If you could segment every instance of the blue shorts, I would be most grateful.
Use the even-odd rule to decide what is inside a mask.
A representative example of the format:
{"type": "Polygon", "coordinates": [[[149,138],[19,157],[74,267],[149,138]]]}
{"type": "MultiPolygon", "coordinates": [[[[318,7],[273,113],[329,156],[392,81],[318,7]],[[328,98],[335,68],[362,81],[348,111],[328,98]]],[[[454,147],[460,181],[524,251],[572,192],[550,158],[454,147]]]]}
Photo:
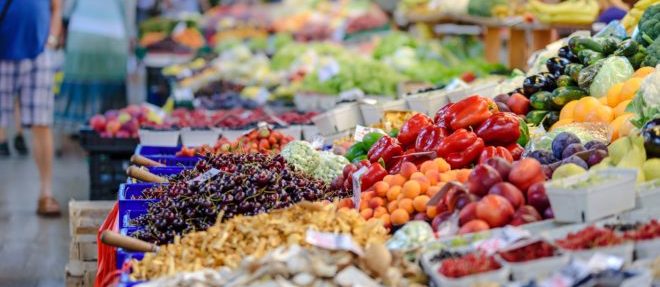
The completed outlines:
{"type": "Polygon", "coordinates": [[[13,112],[15,100],[18,99],[20,108],[21,124],[25,126],[50,126],[53,121],[53,114],[54,96],[52,88],[54,72],[52,68],[50,57],[46,51],[44,51],[34,59],[14,60],[0,60],[0,127],[7,127],[13,117],[13,112]]]}

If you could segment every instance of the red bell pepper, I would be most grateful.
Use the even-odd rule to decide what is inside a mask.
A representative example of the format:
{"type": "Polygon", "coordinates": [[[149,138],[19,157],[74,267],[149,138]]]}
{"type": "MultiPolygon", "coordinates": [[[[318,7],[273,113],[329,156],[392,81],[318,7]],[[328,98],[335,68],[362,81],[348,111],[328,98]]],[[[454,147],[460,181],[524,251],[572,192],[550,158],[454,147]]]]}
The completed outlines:
{"type": "Polygon", "coordinates": [[[506,146],[507,150],[511,153],[513,160],[520,160],[524,151],[524,149],[520,144],[516,143],[512,143],[506,146]]]}
{"type": "Polygon", "coordinates": [[[451,120],[450,124],[452,129],[454,130],[471,127],[477,127],[492,115],[493,111],[497,109],[497,107],[492,100],[476,95],[464,99],[454,104],[450,107],[447,115],[451,120]]]}
{"type": "Polygon", "coordinates": [[[520,136],[520,120],[515,114],[506,112],[497,112],[491,116],[479,126],[476,132],[479,137],[483,139],[487,144],[494,145],[507,145],[517,141],[520,136]]]}
{"type": "Polygon", "coordinates": [[[424,127],[429,126],[433,124],[432,120],[427,116],[423,114],[419,113],[414,115],[405,122],[402,126],[397,137],[398,141],[400,142],[403,147],[408,147],[414,144],[417,137],[419,133],[424,127]]]}
{"type": "Polygon", "coordinates": [[[435,151],[439,144],[442,139],[448,135],[446,129],[436,126],[427,126],[420,131],[416,140],[415,145],[415,149],[417,152],[428,151],[435,151]]]}
{"type": "Polygon", "coordinates": [[[394,163],[396,159],[392,158],[403,154],[403,149],[395,139],[388,136],[383,136],[372,146],[368,153],[368,157],[369,161],[373,163],[378,162],[381,158],[388,167],[394,163]]]}
{"type": "Polygon", "coordinates": [[[372,164],[365,173],[361,176],[360,180],[361,186],[361,190],[364,191],[371,187],[377,182],[383,179],[388,173],[382,165],[378,164],[372,164]]]}
{"type": "Polygon", "coordinates": [[[443,157],[451,153],[461,151],[471,144],[477,139],[477,135],[464,129],[459,129],[450,135],[444,138],[440,143],[436,151],[439,157],[443,157]]]}
{"type": "Polygon", "coordinates": [[[484,148],[484,141],[480,138],[475,138],[477,139],[463,150],[464,151],[451,153],[444,158],[450,165],[452,169],[459,169],[469,167],[480,155],[484,148]]]}
{"type": "Polygon", "coordinates": [[[510,152],[505,147],[497,146],[498,147],[493,146],[489,146],[484,148],[480,155],[478,162],[480,164],[485,163],[487,159],[495,157],[499,157],[504,159],[510,163],[514,162],[513,161],[513,158],[510,152]]]}
{"type": "Polygon", "coordinates": [[[450,123],[452,118],[451,119],[451,115],[449,112],[450,109],[453,105],[453,103],[449,103],[437,111],[434,118],[434,122],[436,126],[447,129],[449,131],[451,131],[451,127],[450,123]]]}
{"type": "Polygon", "coordinates": [[[468,166],[479,157],[484,147],[484,141],[475,134],[464,129],[460,129],[442,140],[437,150],[438,157],[443,157],[450,165],[452,169],[464,168],[468,166]]]}

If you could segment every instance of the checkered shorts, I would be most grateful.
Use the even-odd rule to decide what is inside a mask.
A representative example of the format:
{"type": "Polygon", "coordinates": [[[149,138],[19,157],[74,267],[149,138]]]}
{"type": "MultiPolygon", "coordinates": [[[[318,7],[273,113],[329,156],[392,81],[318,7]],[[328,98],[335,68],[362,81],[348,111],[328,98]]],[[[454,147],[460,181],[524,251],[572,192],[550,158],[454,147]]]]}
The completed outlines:
{"type": "Polygon", "coordinates": [[[14,103],[18,96],[21,115],[21,124],[25,126],[30,126],[34,125],[47,126],[51,125],[53,121],[53,109],[54,95],[52,90],[53,80],[53,72],[50,57],[45,50],[36,59],[14,60],[0,60],[0,127],[7,127],[13,116],[14,103]]]}

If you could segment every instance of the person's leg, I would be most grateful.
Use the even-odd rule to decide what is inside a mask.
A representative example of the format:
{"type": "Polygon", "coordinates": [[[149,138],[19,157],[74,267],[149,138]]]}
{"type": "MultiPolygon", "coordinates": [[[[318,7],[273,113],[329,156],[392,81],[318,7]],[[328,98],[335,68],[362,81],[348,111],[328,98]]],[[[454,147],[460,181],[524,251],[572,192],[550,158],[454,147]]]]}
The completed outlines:
{"type": "Polygon", "coordinates": [[[53,140],[50,126],[53,120],[53,106],[54,96],[52,91],[53,77],[53,73],[48,56],[44,52],[35,59],[29,60],[31,65],[24,65],[20,67],[25,69],[20,71],[21,103],[21,121],[24,126],[30,126],[33,133],[33,156],[39,172],[40,185],[39,198],[37,213],[41,215],[50,216],[55,216],[60,214],[60,206],[53,197],[52,181],[53,140]]]}
{"type": "Polygon", "coordinates": [[[14,112],[14,119],[16,134],[14,137],[14,147],[17,152],[21,155],[27,155],[28,151],[23,134],[23,128],[21,123],[20,108],[20,102],[18,99],[15,101],[14,112]]]}
{"type": "Polygon", "coordinates": [[[17,66],[15,61],[0,60],[0,156],[9,156],[10,154],[6,131],[6,128],[9,124],[12,113],[16,91],[18,77],[16,72],[17,66]]]}
{"type": "Polygon", "coordinates": [[[53,137],[51,129],[49,126],[36,126],[36,125],[31,128],[32,133],[33,155],[39,172],[40,182],[40,198],[49,198],[53,196],[52,191],[52,163],[54,151],[53,142],[53,137]]]}

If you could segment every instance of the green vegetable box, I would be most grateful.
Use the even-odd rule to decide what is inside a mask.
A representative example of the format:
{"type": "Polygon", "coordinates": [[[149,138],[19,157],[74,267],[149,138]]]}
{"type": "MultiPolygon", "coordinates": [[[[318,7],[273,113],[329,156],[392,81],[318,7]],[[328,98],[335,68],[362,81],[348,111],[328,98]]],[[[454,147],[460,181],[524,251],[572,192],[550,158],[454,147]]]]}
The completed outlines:
{"type": "Polygon", "coordinates": [[[635,208],[635,187],[637,171],[633,169],[607,168],[572,176],[558,180],[553,180],[545,183],[547,194],[554,212],[555,220],[561,222],[588,222],[614,215],[635,208]]]}

